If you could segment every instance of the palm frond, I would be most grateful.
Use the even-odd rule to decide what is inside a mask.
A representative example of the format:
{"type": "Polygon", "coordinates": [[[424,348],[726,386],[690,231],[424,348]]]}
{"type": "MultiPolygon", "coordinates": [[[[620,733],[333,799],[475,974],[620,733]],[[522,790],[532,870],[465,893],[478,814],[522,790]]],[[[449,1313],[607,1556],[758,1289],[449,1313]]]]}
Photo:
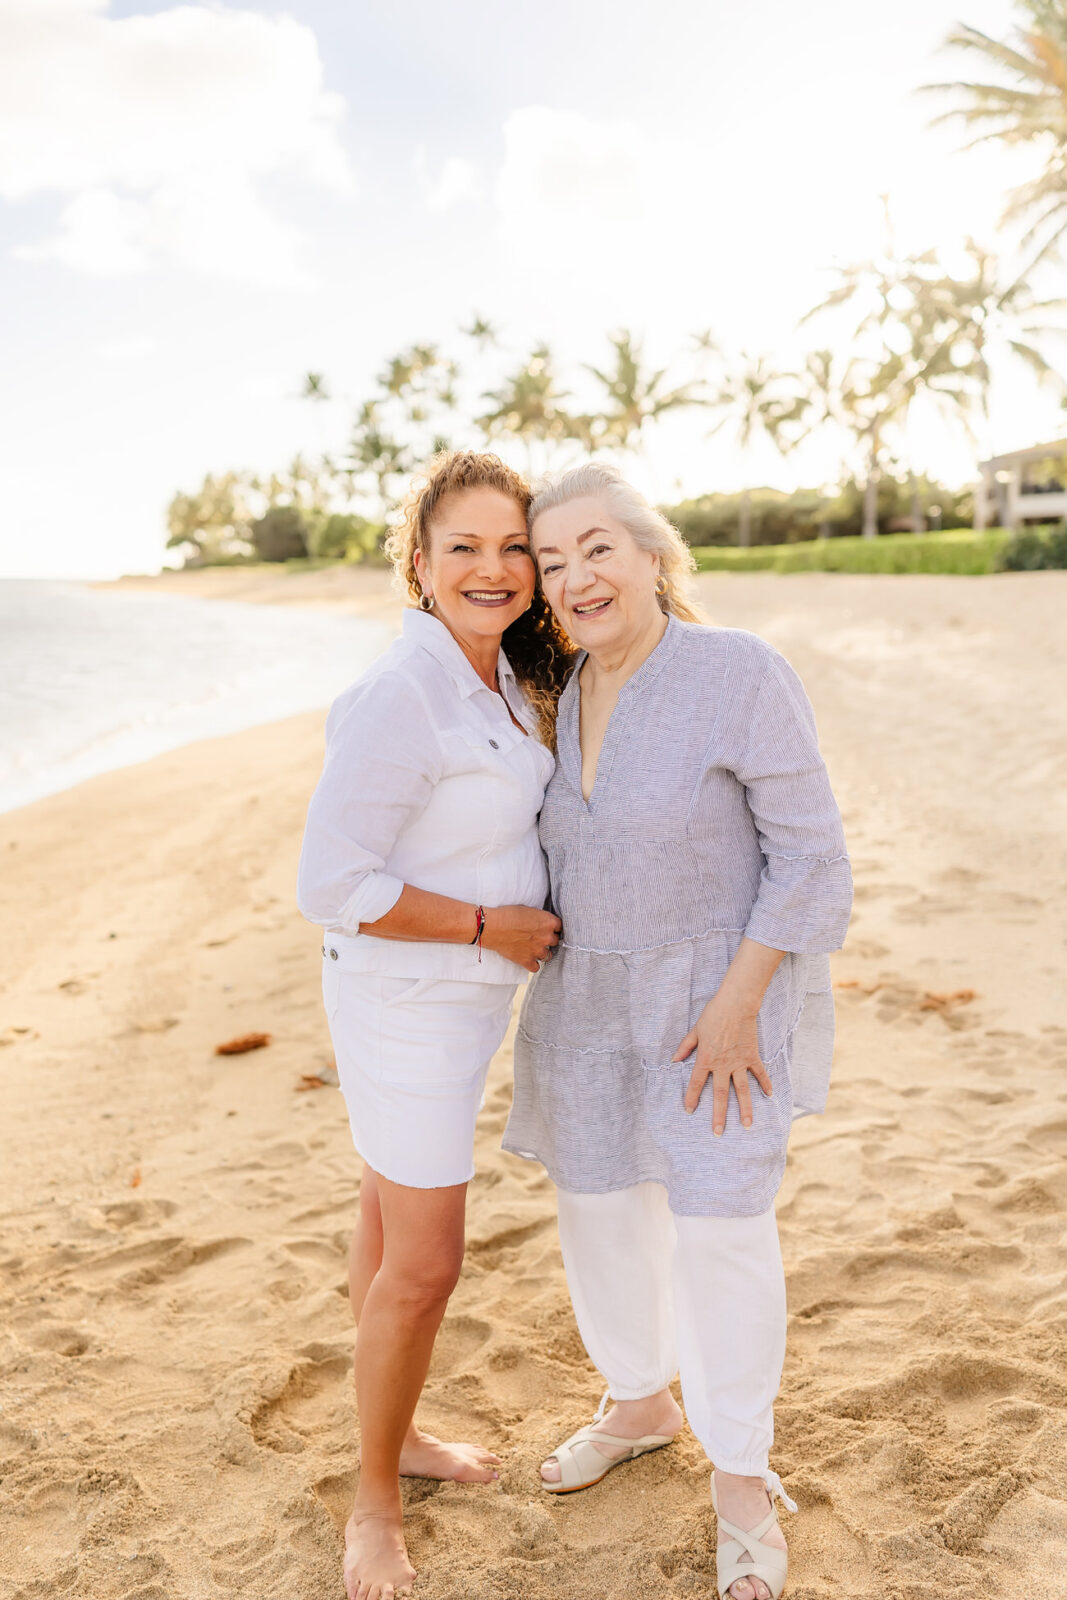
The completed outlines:
{"type": "Polygon", "coordinates": [[[1012,339],[1008,341],[1009,347],[1019,359],[1023,361],[1041,381],[1051,381],[1063,391],[1067,393],[1067,380],[1042,354],[1037,348],[1018,340],[1012,339]]]}

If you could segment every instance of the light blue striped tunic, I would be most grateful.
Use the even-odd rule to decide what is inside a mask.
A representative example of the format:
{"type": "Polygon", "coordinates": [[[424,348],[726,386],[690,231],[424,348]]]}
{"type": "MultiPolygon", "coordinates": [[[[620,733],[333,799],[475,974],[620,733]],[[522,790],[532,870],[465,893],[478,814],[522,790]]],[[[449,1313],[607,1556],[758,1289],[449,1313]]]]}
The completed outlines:
{"type": "Polygon", "coordinates": [[[666,1184],[675,1215],[755,1216],[770,1207],[782,1179],[791,1119],[825,1107],[835,1029],[828,954],[844,941],[853,889],[841,821],[818,747],[813,712],[795,672],[770,645],[750,633],[685,623],[671,617],[661,642],[622,689],[607,729],[589,803],[581,795],[578,664],[559,703],[558,766],[546,793],[539,831],[549,864],[553,905],[563,924],[560,948],[526,992],[516,1043],[514,1101],[504,1148],[542,1162],[559,1187],[576,1192],[609,1192],[649,1180],[666,1184]],[[710,1082],[695,1114],[687,1115],[682,1101],[694,1061],[671,1064],[676,1049],[718,987],[743,937],[788,952],[771,981],[758,1017],[759,1046],[775,1090],[767,1099],[752,1079],[753,1126],[743,1130],[732,1091],[725,1134],[712,1135],[710,1082]]]}

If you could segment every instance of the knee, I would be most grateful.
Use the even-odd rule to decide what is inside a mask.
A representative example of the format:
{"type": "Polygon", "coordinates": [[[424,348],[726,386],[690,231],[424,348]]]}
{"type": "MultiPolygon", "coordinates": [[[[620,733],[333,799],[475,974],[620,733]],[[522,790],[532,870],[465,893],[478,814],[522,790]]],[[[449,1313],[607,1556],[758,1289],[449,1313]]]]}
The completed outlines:
{"type": "Polygon", "coordinates": [[[462,1252],[443,1252],[431,1259],[394,1267],[387,1260],[383,1268],[390,1297],[398,1311],[416,1320],[422,1317],[442,1313],[458,1282],[462,1263],[462,1252]]]}

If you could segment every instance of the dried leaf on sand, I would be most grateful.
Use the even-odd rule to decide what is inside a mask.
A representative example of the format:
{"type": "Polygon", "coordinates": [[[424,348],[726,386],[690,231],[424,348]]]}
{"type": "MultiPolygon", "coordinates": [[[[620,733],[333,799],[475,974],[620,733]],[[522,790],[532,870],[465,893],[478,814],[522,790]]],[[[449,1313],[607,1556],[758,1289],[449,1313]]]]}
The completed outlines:
{"type": "Polygon", "coordinates": [[[224,1056],[241,1054],[269,1046],[272,1037],[269,1033],[251,1032],[216,1046],[215,1054],[224,1056]]]}

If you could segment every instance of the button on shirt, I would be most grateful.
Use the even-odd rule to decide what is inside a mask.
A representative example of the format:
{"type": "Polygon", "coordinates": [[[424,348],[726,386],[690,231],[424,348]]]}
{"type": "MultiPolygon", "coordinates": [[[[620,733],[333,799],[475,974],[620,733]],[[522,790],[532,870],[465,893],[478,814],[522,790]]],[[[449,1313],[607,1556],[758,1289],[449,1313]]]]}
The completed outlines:
{"type": "Polygon", "coordinates": [[[536,824],[555,759],[535,735],[536,722],[502,650],[498,662],[499,695],[488,689],[444,624],[427,612],[405,611],[402,638],[332,705],[327,719],[325,767],[309,807],[298,876],[298,902],[301,913],[326,931],[325,948],[347,969],[397,976],[519,982],[526,970],[496,953],[466,945],[377,938],[358,929],[383,917],[397,902],[405,884],[488,908],[514,903],[542,908],[547,894],[547,873],[536,824]],[[509,716],[509,707],[527,732],[521,733],[509,716]]]}

